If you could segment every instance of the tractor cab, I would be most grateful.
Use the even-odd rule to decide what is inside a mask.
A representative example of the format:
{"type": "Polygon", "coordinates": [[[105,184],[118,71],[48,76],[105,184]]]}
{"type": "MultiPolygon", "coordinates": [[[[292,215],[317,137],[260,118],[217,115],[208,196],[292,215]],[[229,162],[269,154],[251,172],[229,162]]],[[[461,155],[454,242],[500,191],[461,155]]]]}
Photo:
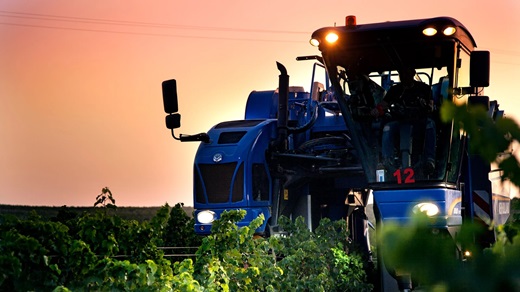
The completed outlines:
{"type": "MultiPolygon", "coordinates": [[[[461,165],[462,135],[454,124],[445,124],[440,121],[439,109],[443,102],[448,100],[457,103],[465,103],[469,94],[478,93],[482,87],[488,86],[489,74],[489,54],[485,52],[474,52],[475,42],[466,28],[455,19],[444,17],[429,19],[357,25],[353,16],[347,18],[346,26],[321,28],[313,33],[311,42],[320,49],[345,120],[350,130],[356,132],[352,136],[371,189],[414,188],[425,188],[439,186],[455,186],[458,182],[461,165]],[[401,83],[399,72],[412,68],[415,81],[426,84],[422,88],[429,88],[428,96],[417,95],[414,100],[385,100],[386,94],[401,83]]],[[[415,88],[404,88],[399,94],[403,95],[415,88]]]]}

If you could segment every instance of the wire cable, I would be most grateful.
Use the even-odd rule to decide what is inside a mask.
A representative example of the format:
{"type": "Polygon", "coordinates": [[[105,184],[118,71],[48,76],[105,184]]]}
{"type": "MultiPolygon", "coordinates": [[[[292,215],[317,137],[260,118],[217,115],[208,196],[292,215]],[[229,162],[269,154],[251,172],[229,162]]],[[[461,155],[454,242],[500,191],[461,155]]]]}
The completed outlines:
{"type": "Polygon", "coordinates": [[[40,25],[30,24],[11,23],[5,22],[0,22],[0,25],[5,25],[23,27],[54,29],[64,30],[92,32],[121,34],[150,36],[165,37],[189,38],[198,39],[212,39],[216,40],[239,41],[269,42],[299,43],[302,42],[297,40],[277,39],[269,39],[251,38],[229,37],[207,36],[188,35],[174,34],[161,33],[141,32],[123,31],[119,31],[102,29],[78,28],[59,26],[40,25]]]}
{"type": "Polygon", "coordinates": [[[59,21],[78,23],[84,23],[125,26],[143,27],[164,28],[175,29],[198,30],[234,32],[257,33],[284,34],[293,34],[308,35],[308,32],[298,31],[285,31],[273,30],[251,29],[241,28],[219,27],[184,25],[180,25],[160,23],[141,22],[120,20],[102,19],[92,18],[74,17],[54,15],[15,12],[0,10],[0,17],[5,17],[23,19],[59,21]]]}

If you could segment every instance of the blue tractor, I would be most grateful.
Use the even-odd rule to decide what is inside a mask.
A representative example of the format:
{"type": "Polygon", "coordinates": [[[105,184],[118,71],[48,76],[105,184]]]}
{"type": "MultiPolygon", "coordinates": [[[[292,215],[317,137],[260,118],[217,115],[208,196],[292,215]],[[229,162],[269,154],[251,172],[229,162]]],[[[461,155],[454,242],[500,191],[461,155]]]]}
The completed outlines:
{"type": "MultiPolygon", "coordinates": [[[[319,28],[312,34],[311,43],[319,49],[321,56],[304,56],[297,60],[314,60],[310,93],[301,88],[289,86],[289,77],[284,66],[278,63],[279,89],[268,91],[253,91],[248,97],[244,119],[217,124],[206,133],[175,136],[172,131],[180,126],[175,79],[162,82],[167,126],[177,140],[201,142],[195,158],[193,178],[195,231],[200,234],[210,234],[212,222],[225,210],[245,209],[248,215],[239,225],[246,225],[261,213],[267,219],[257,232],[268,236],[279,233],[278,218],[283,215],[293,218],[304,216],[310,230],[315,228],[321,218],[347,219],[352,239],[362,247],[369,259],[370,252],[368,233],[367,206],[372,195],[377,230],[383,228],[386,222],[408,223],[414,212],[424,212],[431,217],[431,229],[454,237],[465,220],[485,225],[505,223],[509,214],[509,196],[500,185],[500,171],[470,152],[467,135],[454,123],[440,122],[439,109],[444,101],[481,105],[487,108],[490,118],[497,119],[503,115],[496,102],[483,95],[483,89],[489,85],[490,52],[475,50],[476,43],[469,31],[456,19],[445,17],[357,25],[355,16],[347,16],[345,26],[319,28]],[[399,73],[405,69],[413,69],[415,80],[427,84],[429,99],[426,103],[419,95],[416,102],[395,102],[382,107],[387,91],[400,83],[399,73]],[[318,83],[316,71],[324,67],[325,77],[318,83]],[[390,120],[399,126],[388,132],[390,120]]],[[[398,276],[384,266],[384,255],[378,254],[378,265],[381,278],[379,288],[383,291],[408,290],[412,288],[412,277],[408,274],[398,276]]],[[[483,246],[487,246],[496,240],[492,230],[477,240],[483,246]]]]}
{"type": "MultiPolygon", "coordinates": [[[[248,213],[239,226],[249,225],[252,220],[263,214],[266,220],[256,232],[263,235],[272,235],[278,233],[277,219],[282,215],[294,218],[301,216],[305,218],[310,229],[315,228],[323,216],[339,219],[344,218],[347,207],[344,202],[348,194],[355,190],[362,192],[358,199],[365,205],[368,198],[367,185],[361,166],[356,158],[339,106],[327,84],[328,78],[323,74],[323,83],[317,81],[317,71],[324,71],[321,62],[315,62],[313,68],[311,93],[304,91],[303,87],[290,87],[286,69],[282,64],[276,63],[280,72],[278,90],[252,91],[247,100],[244,120],[220,122],[205,133],[189,136],[181,134],[178,139],[182,141],[201,141],[194,162],[194,185],[195,231],[200,235],[210,234],[212,223],[224,210],[243,209],[248,213]]],[[[176,80],[163,81],[165,108],[168,113],[167,126],[173,130],[179,126],[180,116],[177,112],[176,89],[176,80]]],[[[315,56],[299,57],[301,61],[319,59],[315,56]]]]}

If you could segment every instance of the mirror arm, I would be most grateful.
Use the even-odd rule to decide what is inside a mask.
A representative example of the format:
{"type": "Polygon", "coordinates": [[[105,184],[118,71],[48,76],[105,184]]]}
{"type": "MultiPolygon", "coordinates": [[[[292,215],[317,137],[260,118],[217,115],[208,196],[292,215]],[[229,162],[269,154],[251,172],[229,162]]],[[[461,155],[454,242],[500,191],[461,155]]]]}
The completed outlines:
{"type": "Polygon", "coordinates": [[[210,138],[208,134],[206,133],[198,133],[200,134],[190,135],[186,135],[180,134],[180,141],[183,142],[189,142],[198,141],[206,143],[208,143],[210,142],[210,138]]]}
{"type": "Polygon", "coordinates": [[[176,140],[183,142],[191,142],[198,141],[206,143],[208,143],[210,142],[210,138],[208,134],[206,133],[201,133],[193,135],[189,135],[181,134],[177,138],[174,133],[174,132],[173,128],[171,131],[172,137],[176,140]]]}
{"type": "Polygon", "coordinates": [[[180,140],[180,138],[176,137],[174,133],[174,129],[171,129],[171,131],[172,137],[176,140],[180,140]]]}

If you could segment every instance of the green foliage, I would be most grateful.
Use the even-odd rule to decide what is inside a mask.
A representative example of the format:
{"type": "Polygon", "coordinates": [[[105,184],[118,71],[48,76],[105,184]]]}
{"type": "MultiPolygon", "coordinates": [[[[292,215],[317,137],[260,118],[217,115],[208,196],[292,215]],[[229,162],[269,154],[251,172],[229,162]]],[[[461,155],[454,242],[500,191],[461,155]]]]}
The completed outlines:
{"type": "Polygon", "coordinates": [[[101,192],[96,198],[96,202],[94,203],[94,207],[101,205],[103,208],[114,209],[118,206],[115,205],[115,200],[113,197],[112,193],[108,187],[104,187],[101,192]]]}
{"type": "Polygon", "coordinates": [[[168,204],[159,209],[156,215],[151,219],[149,224],[150,232],[151,233],[149,237],[153,244],[157,246],[162,246],[164,243],[164,237],[166,230],[167,232],[167,227],[169,220],[170,213],[170,209],[168,204]]]}
{"type": "Polygon", "coordinates": [[[448,278],[453,276],[460,277],[455,273],[459,268],[460,262],[456,257],[456,247],[453,241],[448,234],[437,232],[432,232],[428,219],[425,214],[420,214],[420,216],[416,216],[410,225],[405,227],[400,225],[389,223],[385,223],[383,229],[382,236],[377,239],[382,243],[378,252],[381,252],[389,269],[395,271],[413,271],[414,280],[424,285],[445,281],[448,278]]]}
{"type": "Polygon", "coordinates": [[[234,210],[223,213],[220,219],[214,222],[211,235],[205,238],[197,253],[196,263],[192,266],[190,259],[176,265],[177,279],[181,280],[186,290],[181,291],[202,291],[200,287],[212,291],[371,291],[371,285],[367,284],[363,261],[360,256],[349,253],[346,248],[347,235],[345,222],[332,222],[324,219],[315,232],[310,232],[301,217],[294,222],[282,216],[280,224],[289,236],[267,238],[255,237],[255,231],[264,221],[263,215],[253,220],[249,226],[239,228],[236,224],[245,216],[245,210],[234,210]]]}
{"type": "Polygon", "coordinates": [[[72,268],[67,258],[62,258],[58,259],[52,256],[58,254],[68,254],[70,250],[69,246],[73,242],[68,233],[68,227],[61,223],[41,221],[36,217],[30,220],[19,220],[13,217],[1,216],[0,223],[0,248],[1,260],[0,269],[3,276],[0,280],[0,287],[8,287],[17,290],[29,290],[33,288],[45,289],[56,286],[64,277],[68,277],[69,273],[72,268]]]}
{"type": "Polygon", "coordinates": [[[511,143],[520,141],[520,128],[512,119],[505,117],[499,118],[495,121],[489,117],[488,113],[483,106],[458,106],[449,102],[445,102],[441,108],[441,117],[444,122],[454,120],[456,126],[465,131],[471,138],[469,141],[470,150],[484,159],[489,162],[497,162],[499,167],[504,171],[503,178],[508,178],[515,186],[520,186],[520,165],[517,159],[514,155],[502,155],[502,153],[507,153],[511,148],[511,143]]]}
{"type": "MultiPolygon", "coordinates": [[[[85,213],[81,216],[64,213],[51,221],[43,219],[34,213],[26,219],[21,220],[15,217],[0,215],[0,291],[55,291],[84,290],[171,291],[173,274],[170,262],[163,257],[163,252],[157,249],[157,245],[163,243],[166,228],[169,217],[169,206],[165,205],[159,209],[156,215],[149,221],[124,220],[114,214],[110,215],[106,212],[85,213]]],[[[112,196],[107,189],[106,194],[112,196]]]]}
{"type": "Polygon", "coordinates": [[[447,234],[435,232],[429,225],[429,221],[424,214],[414,218],[411,225],[405,226],[390,224],[385,225],[380,239],[384,242],[381,249],[389,268],[398,271],[412,271],[412,276],[423,288],[428,286],[431,290],[444,291],[518,291],[520,280],[520,237],[518,233],[519,225],[501,226],[497,228],[498,240],[492,247],[481,250],[474,242],[475,236],[484,231],[481,226],[466,223],[454,239],[447,234]],[[471,256],[462,258],[457,250],[457,246],[471,252],[471,256]],[[505,230],[514,231],[515,236],[509,236],[505,230]]]}
{"type": "Polygon", "coordinates": [[[141,263],[133,263],[128,260],[115,260],[111,258],[103,258],[97,265],[97,272],[88,279],[87,286],[90,290],[128,291],[171,291],[173,276],[171,268],[167,265],[159,265],[151,260],[146,260],[141,263]]]}
{"type": "Polygon", "coordinates": [[[0,243],[0,251],[2,255],[0,258],[0,266],[2,277],[0,280],[0,286],[2,290],[21,291],[25,291],[33,289],[42,290],[56,286],[59,275],[59,271],[56,266],[49,266],[49,259],[46,255],[47,251],[44,246],[35,239],[25,235],[21,234],[15,230],[9,230],[3,234],[0,243]]]}
{"type": "Polygon", "coordinates": [[[114,271],[120,271],[122,267],[134,269],[130,276],[135,275],[130,282],[139,285],[134,282],[148,285],[149,280],[153,278],[156,286],[163,282],[170,282],[172,277],[170,263],[164,259],[153,243],[160,240],[153,238],[161,233],[153,232],[150,224],[122,220],[116,216],[106,216],[102,212],[94,215],[86,214],[71,224],[71,228],[60,222],[44,221],[38,219],[24,220],[2,217],[0,244],[0,268],[2,276],[0,280],[0,290],[49,290],[59,285],[70,287],[78,287],[93,286],[99,288],[115,287],[120,284],[115,280],[107,281],[105,276],[114,271]],[[120,255],[122,250],[126,260],[120,262],[112,258],[120,255]],[[147,269],[143,269],[142,263],[147,263],[147,269]],[[146,276],[148,282],[143,281],[146,276]]]}
{"type": "MultiPolygon", "coordinates": [[[[163,238],[164,238],[164,245],[171,247],[196,247],[200,246],[202,241],[202,237],[197,235],[194,231],[193,227],[195,222],[193,218],[189,217],[186,213],[183,208],[184,204],[178,202],[170,211],[170,215],[163,238]]],[[[179,250],[179,252],[184,253],[194,252],[193,251],[187,250],[179,250]]]]}
{"type": "Polygon", "coordinates": [[[276,259],[270,250],[269,242],[261,238],[254,239],[255,230],[262,224],[264,218],[261,216],[252,221],[249,226],[238,228],[236,224],[245,217],[245,210],[232,210],[222,214],[220,219],[213,222],[212,234],[204,238],[198,251],[194,268],[194,279],[209,291],[274,291],[280,281],[281,269],[276,266],[276,259]]]}
{"type": "Polygon", "coordinates": [[[35,214],[24,220],[0,215],[0,291],[210,291],[363,291],[371,288],[365,282],[362,259],[351,251],[346,242],[345,222],[324,221],[315,232],[309,232],[302,219],[292,222],[286,218],[282,218],[282,224],[290,236],[284,237],[261,238],[255,235],[255,230],[262,225],[264,219],[261,215],[248,226],[238,228],[237,224],[245,215],[245,211],[237,210],[224,213],[214,224],[212,234],[202,239],[196,236],[193,229],[193,221],[182,211],[182,203],[170,209],[168,205],[163,206],[150,221],[125,220],[112,213],[98,212],[72,216],[66,213],[52,220],[45,220],[35,214]],[[194,260],[190,258],[171,264],[157,247],[162,244],[184,246],[192,246],[197,240],[201,243],[194,260]]]}
{"type": "Polygon", "coordinates": [[[192,259],[187,259],[183,261],[174,263],[174,267],[173,288],[174,291],[193,292],[204,291],[204,288],[193,278],[194,272],[193,263],[192,259]]]}
{"type": "Polygon", "coordinates": [[[275,252],[283,257],[278,263],[284,272],[280,286],[282,291],[369,291],[373,288],[367,282],[364,262],[361,257],[351,250],[347,244],[346,221],[340,221],[332,222],[327,219],[322,219],[317,229],[313,232],[309,231],[303,219],[299,217],[293,222],[283,216],[279,221],[281,227],[289,234],[285,237],[270,238],[270,242],[275,252]]]}
{"type": "Polygon", "coordinates": [[[349,255],[344,249],[336,248],[332,248],[334,260],[333,280],[336,287],[335,291],[371,291],[374,286],[371,284],[367,283],[366,268],[367,263],[359,256],[349,255]]]}

